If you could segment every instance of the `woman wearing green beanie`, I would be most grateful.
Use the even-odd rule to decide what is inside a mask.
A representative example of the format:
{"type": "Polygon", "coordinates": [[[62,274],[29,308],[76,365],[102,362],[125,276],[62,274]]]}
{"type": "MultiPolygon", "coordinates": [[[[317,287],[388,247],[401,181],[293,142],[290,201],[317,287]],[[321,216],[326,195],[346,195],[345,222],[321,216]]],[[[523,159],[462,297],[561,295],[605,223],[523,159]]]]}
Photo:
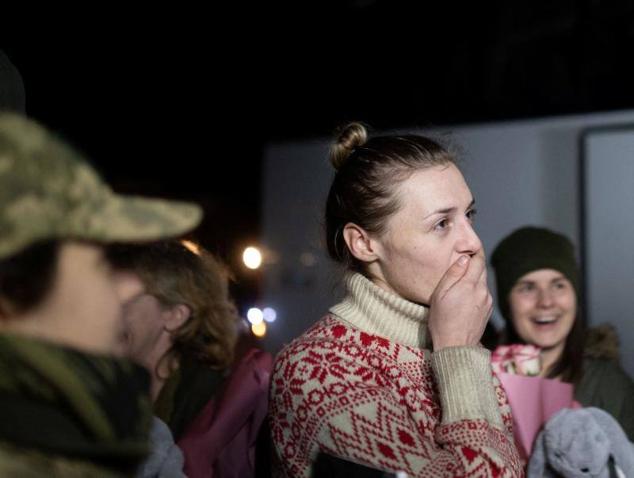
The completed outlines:
{"type": "Polygon", "coordinates": [[[628,435],[634,441],[634,383],[618,364],[618,341],[613,330],[609,325],[587,330],[580,308],[580,276],[573,245],[567,237],[547,229],[534,227],[524,227],[516,230],[501,241],[493,252],[491,262],[495,272],[497,287],[498,305],[506,324],[502,342],[506,344],[525,343],[541,348],[542,376],[572,383],[575,388],[575,399],[585,406],[592,406],[604,409],[614,416],[628,435]]]}

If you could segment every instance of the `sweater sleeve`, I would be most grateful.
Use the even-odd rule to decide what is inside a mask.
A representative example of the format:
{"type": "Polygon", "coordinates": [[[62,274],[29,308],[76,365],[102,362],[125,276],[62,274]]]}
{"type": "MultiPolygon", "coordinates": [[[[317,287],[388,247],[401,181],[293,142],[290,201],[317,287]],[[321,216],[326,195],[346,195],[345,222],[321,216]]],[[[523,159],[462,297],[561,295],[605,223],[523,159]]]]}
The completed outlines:
{"type": "Polygon", "coordinates": [[[523,476],[523,468],[514,442],[512,428],[512,416],[506,395],[497,378],[492,371],[490,363],[490,352],[482,347],[457,347],[447,348],[432,354],[432,366],[438,387],[442,410],[442,421],[436,432],[437,443],[445,450],[452,450],[454,455],[466,458],[465,472],[471,468],[473,463],[483,459],[489,464],[492,476],[523,476]],[[470,430],[468,440],[465,430],[470,430]]]}
{"type": "Polygon", "coordinates": [[[446,348],[432,354],[431,362],[436,381],[438,385],[443,414],[442,421],[444,425],[465,419],[482,419],[499,429],[503,428],[502,417],[493,381],[493,376],[490,361],[490,352],[483,347],[456,347],[446,348]]]}
{"type": "Polygon", "coordinates": [[[486,354],[476,349],[459,349],[443,351],[433,354],[431,364],[423,364],[423,368],[429,375],[418,384],[406,376],[408,370],[420,369],[420,363],[378,363],[378,357],[363,353],[360,346],[347,346],[345,352],[330,344],[325,343],[320,346],[298,345],[287,350],[278,357],[272,381],[270,415],[274,446],[287,476],[310,476],[310,465],[319,451],[386,471],[405,471],[409,477],[512,477],[523,476],[523,469],[507,421],[499,410],[504,401],[503,392],[495,387],[486,354]],[[432,368],[435,374],[441,406],[435,396],[432,368]]]}

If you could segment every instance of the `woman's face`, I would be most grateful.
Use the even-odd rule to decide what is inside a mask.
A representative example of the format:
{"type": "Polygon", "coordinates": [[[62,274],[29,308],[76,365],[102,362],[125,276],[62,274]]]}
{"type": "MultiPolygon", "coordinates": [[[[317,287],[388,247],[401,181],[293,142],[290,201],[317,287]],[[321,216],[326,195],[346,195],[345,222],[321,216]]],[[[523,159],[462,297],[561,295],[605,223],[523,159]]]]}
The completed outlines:
{"type": "Polygon", "coordinates": [[[369,271],[377,285],[395,293],[408,300],[429,305],[431,296],[437,285],[448,269],[462,254],[473,255],[481,249],[482,245],[472,226],[475,211],[473,197],[462,175],[456,166],[450,164],[417,171],[397,186],[395,193],[400,201],[400,209],[388,219],[386,230],[376,241],[377,260],[369,264],[369,271]]]}
{"type": "Polygon", "coordinates": [[[165,327],[165,316],[169,312],[159,301],[156,297],[147,293],[143,291],[123,304],[123,321],[125,328],[125,339],[126,355],[139,363],[146,365],[155,354],[155,350],[163,334],[165,327]]]}
{"type": "Polygon", "coordinates": [[[509,295],[509,303],[512,320],[518,335],[527,343],[538,346],[545,350],[552,349],[563,349],[566,338],[570,332],[575,321],[577,308],[575,291],[570,281],[561,272],[551,269],[540,269],[526,274],[519,279],[513,287],[509,295]]]}

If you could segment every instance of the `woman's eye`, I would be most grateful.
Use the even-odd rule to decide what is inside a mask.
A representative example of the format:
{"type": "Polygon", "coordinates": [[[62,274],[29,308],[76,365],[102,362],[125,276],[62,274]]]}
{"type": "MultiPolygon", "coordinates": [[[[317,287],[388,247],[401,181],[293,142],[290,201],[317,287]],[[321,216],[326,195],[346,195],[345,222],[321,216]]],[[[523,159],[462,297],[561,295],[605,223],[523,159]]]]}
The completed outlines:
{"type": "Polygon", "coordinates": [[[450,222],[446,219],[444,219],[440,221],[434,226],[436,230],[442,230],[448,227],[449,223],[450,222]]]}
{"type": "Polygon", "coordinates": [[[468,211],[467,210],[466,216],[469,220],[473,222],[477,214],[477,210],[476,209],[472,209],[468,211]]]}

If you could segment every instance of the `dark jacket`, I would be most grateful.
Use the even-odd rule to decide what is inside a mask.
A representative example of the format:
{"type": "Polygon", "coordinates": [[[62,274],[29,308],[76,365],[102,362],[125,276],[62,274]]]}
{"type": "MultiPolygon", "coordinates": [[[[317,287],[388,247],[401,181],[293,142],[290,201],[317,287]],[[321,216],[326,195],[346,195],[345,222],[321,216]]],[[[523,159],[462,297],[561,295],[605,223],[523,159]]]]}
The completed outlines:
{"type": "Polygon", "coordinates": [[[149,400],[149,378],[147,371],[127,361],[86,353],[44,341],[0,333],[0,477],[38,477],[111,477],[132,476],[147,453],[147,438],[150,415],[149,400]]]}
{"type": "Polygon", "coordinates": [[[583,374],[579,383],[575,388],[575,397],[582,405],[600,408],[611,414],[618,422],[627,434],[630,441],[634,441],[634,382],[619,365],[619,347],[618,338],[613,328],[608,325],[603,325],[589,330],[584,353],[583,374]]]}

